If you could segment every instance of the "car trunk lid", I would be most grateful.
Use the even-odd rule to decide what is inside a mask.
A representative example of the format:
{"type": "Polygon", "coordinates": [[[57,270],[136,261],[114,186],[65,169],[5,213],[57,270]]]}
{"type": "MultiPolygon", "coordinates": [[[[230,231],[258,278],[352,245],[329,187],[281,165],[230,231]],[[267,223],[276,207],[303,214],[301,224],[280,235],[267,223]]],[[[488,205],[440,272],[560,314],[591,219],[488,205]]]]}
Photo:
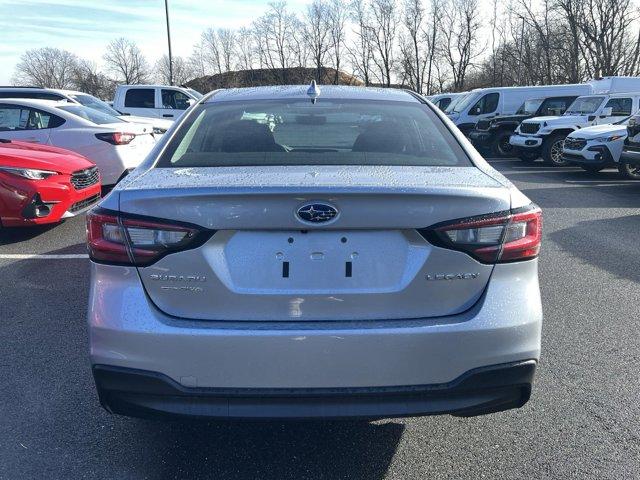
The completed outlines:
{"type": "Polygon", "coordinates": [[[140,277],[150,298],[162,310],[176,317],[209,320],[285,321],[290,320],[364,320],[420,318],[457,314],[471,307],[482,294],[493,269],[465,253],[430,245],[416,230],[444,221],[506,210],[510,207],[509,190],[475,167],[389,167],[303,166],[299,167],[227,167],[183,169],[152,169],[120,190],[121,212],[189,223],[217,231],[202,246],[168,255],[149,266],[139,268],[140,277]],[[329,205],[336,208],[339,214],[327,224],[304,224],[295,214],[300,207],[311,204],[329,205]]]}

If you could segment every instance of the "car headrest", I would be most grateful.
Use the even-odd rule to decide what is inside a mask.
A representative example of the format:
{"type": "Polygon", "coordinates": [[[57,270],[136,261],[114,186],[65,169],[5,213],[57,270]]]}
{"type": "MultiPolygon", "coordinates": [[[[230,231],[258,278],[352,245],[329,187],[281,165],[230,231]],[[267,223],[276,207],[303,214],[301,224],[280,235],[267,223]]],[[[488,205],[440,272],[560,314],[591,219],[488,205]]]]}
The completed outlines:
{"type": "Polygon", "coordinates": [[[224,130],[221,145],[221,151],[229,153],[242,152],[266,152],[283,151],[282,147],[276,143],[273,134],[270,130],[267,125],[258,123],[252,120],[241,120],[228,123],[224,130]]]}
{"type": "Polygon", "coordinates": [[[353,152],[369,152],[392,153],[403,153],[406,148],[406,136],[396,123],[390,122],[379,122],[371,125],[357,137],[352,148],[353,152]]]}

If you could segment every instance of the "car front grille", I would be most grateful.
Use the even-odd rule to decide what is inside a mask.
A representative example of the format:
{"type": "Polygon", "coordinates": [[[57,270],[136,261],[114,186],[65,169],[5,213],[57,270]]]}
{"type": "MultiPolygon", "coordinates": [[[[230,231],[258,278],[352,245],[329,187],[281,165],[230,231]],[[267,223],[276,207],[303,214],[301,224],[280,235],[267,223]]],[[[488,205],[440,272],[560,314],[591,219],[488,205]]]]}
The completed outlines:
{"type": "Polygon", "coordinates": [[[564,140],[564,148],[572,150],[582,150],[586,145],[587,141],[584,139],[580,139],[568,137],[564,140]]]}
{"type": "Polygon", "coordinates": [[[489,128],[491,121],[489,120],[481,120],[477,122],[476,127],[477,130],[481,130],[485,131],[489,130],[489,128]]]}
{"type": "Polygon", "coordinates": [[[96,194],[92,196],[80,201],[75,203],[70,207],[68,211],[72,213],[75,213],[86,208],[95,203],[101,198],[100,194],[96,194]]]}
{"type": "Polygon", "coordinates": [[[534,123],[523,122],[520,126],[520,132],[523,133],[528,134],[532,134],[537,133],[540,128],[540,124],[538,123],[534,123]]]}
{"type": "Polygon", "coordinates": [[[99,179],[99,173],[98,168],[95,166],[86,169],[73,172],[71,176],[71,182],[76,190],[80,190],[89,187],[98,183],[99,179]]]}

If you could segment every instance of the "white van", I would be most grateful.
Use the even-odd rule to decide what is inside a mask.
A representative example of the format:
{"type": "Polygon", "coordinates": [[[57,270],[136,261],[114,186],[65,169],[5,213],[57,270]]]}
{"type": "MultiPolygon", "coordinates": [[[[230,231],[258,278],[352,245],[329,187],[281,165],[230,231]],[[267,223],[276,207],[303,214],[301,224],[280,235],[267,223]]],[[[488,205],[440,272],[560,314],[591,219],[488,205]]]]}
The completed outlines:
{"type": "Polygon", "coordinates": [[[204,96],[191,88],[161,85],[118,85],[113,102],[113,108],[125,114],[147,117],[156,117],[175,120],[193,103],[204,96]]]}
{"type": "Polygon", "coordinates": [[[524,101],[535,98],[543,98],[566,95],[589,93],[590,87],[580,84],[571,84],[567,85],[508,87],[482,88],[473,90],[453,107],[446,110],[449,117],[466,136],[471,131],[479,120],[500,115],[510,115],[515,113],[524,101]]]}
{"type": "Polygon", "coordinates": [[[510,144],[516,147],[519,157],[526,161],[532,161],[541,156],[546,164],[554,166],[562,166],[568,164],[565,156],[563,159],[563,146],[565,138],[573,131],[595,125],[611,124],[624,119],[640,109],[640,77],[608,77],[603,79],[589,82],[592,87],[592,94],[579,97],[573,102],[562,116],[554,116],[536,117],[523,121],[510,139],[510,144]]]}

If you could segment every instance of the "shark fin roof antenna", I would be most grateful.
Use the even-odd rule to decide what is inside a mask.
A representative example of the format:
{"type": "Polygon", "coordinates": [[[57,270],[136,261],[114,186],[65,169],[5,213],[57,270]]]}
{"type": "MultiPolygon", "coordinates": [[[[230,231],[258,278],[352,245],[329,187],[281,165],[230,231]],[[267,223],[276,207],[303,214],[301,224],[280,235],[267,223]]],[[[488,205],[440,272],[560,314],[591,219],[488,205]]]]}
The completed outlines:
{"type": "Polygon", "coordinates": [[[321,91],[317,84],[315,80],[312,80],[312,81],[307,91],[307,95],[311,98],[312,104],[315,104],[317,99],[320,95],[321,91]]]}

